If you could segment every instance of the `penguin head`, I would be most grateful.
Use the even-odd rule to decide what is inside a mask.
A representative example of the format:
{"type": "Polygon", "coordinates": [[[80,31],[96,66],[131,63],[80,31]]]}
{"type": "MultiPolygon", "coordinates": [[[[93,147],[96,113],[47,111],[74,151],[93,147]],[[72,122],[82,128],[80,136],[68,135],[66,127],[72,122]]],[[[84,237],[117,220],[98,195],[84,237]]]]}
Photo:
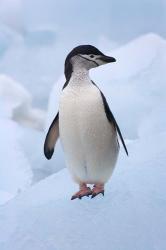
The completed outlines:
{"type": "Polygon", "coordinates": [[[92,68],[98,67],[98,66],[116,61],[116,59],[112,57],[104,55],[102,52],[95,47],[91,45],[81,45],[76,47],[67,55],[65,62],[65,75],[67,79],[69,79],[75,67],[79,68],[84,68],[88,70],[89,70],[92,68]]]}

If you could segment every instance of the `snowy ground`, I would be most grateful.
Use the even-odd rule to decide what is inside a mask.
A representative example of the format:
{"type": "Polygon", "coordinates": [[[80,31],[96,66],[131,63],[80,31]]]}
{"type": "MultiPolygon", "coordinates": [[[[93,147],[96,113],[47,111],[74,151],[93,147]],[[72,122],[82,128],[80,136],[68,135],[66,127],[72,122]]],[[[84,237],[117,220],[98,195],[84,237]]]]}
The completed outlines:
{"type": "Polygon", "coordinates": [[[106,65],[91,72],[92,77],[107,97],[109,104],[120,126],[128,145],[129,157],[126,157],[122,148],[117,167],[112,178],[106,187],[105,197],[97,197],[93,200],[86,198],[79,200],[71,201],[70,197],[77,189],[64,166],[64,157],[59,144],[55,151],[53,159],[47,162],[43,155],[43,143],[45,135],[44,127],[48,127],[58,108],[58,101],[60,90],[64,82],[64,77],[60,77],[59,81],[54,86],[50,96],[47,118],[45,123],[45,112],[34,107],[32,96],[22,85],[7,75],[0,75],[0,138],[4,141],[0,145],[1,162],[0,167],[0,232],[0,250],[17,250],[78,250],[90,249],[101,250],[166,250],[166,244],[165,236],[166,232],[166,171],[165,167],[166,155],[166,120],[165,116],[166,96],[166,89],[165,85],[166,75],[165,67],[166,61],[166,40],[154,34],[147,34],[132,41],[124,46],[115,49],[111,53],[117,60],[116,64],[106,65]]]}
{"type": "Polygon", "coordinates": [[[129,147],[130,157],[128,158],[121,154],[117,167],[111,180],[106,187],[106,192],[105,197],[97,197],[92,200],[88,198],[72,201],[70,199],[71,195],[76,191],[76,187],[71,180],[66,169],[55,174],[34,186],[28,191],[20,195],[14,200],[0,209],[0,217],[3,223],[3,228],[0,238],[0,250],[12,250],[14,245],[14,250],[39,250],[72,250],[83,250],[87,249],[104,250],[110,249],[111,250],[165,250],[166,244],[165,233],[166,235],[166,218],[165,214],[166,208],[166,178],[165,163],[166,158],[165,154],[166,148],[165,142],[166,138],[166,133],[162,133],[157,135],[129,143],[129,147]]]}

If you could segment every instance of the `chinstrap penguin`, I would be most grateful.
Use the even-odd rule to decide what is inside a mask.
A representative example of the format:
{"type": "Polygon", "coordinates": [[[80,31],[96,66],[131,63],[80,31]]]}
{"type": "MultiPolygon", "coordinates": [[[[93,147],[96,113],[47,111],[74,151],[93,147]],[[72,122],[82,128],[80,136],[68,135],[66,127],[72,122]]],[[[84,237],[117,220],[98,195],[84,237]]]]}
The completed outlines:
{"type": "Polygon", "coordinates": [[[66,82],[63,87],[60,99],[59,110],[52,123],[47,133],[44,145],[44,153],[47,159],[51,158],[53,154],[55,145],[59,136],[61,141],[65,155],[67,166],[73,179],[79,186],[79,191],[73,195],[71,199],[79,198],[80,199],[84,196],[89,196],[94,197],[100,193],[104,194],[104,186],[111,176],[115,167],[119,152],[118,134],[124,147],[126,154],[128,155],[127,149],[118,125],[113,115],[103,94],[94,82],[89,78],[89,70],[104,64],[115,62],[115,58],[105,55],[92,45],[82,45],[73,49],[68,55],[65,61],[65,72],[66,82]],[[92,189],[90,188],[89,184],[93,185],[92,189]]]}

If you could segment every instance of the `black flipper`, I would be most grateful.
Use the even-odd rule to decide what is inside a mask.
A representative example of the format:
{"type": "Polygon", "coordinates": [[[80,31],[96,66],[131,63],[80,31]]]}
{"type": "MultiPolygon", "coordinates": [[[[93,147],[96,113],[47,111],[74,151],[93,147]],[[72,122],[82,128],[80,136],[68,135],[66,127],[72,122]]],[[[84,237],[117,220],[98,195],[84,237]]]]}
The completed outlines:
{"type": "Polygon", "coordinates": [[[103,102],[106,115],[109,122],[114,124],[115,127],[120,138],[124,148],[127,155],[128,157],[128,151],[126,146],[122,135],[119,127],[110,109],[106,99],[104,95],[95,83],[92,80],[92,82],[99,90],[101,94],[103,102]]]}
{"type": "Polygon", "coordinates": [[[50,126],[50,127],[47,133],[44,145],[44,152],[45,156],[48,160],[51,159],[52,156],[54,152],[54,147],[58,139],[59,135],[59,112],[58,112],[51,125],[50,126]]]}
{"type": "MultiPolygon", "coordinates": [[[[44,154],[45,156],[48,160],[51,159],[52,156],[54,152],[54,147],[59,136],[59,112],[58,112],[51,125],[50,126],[48,131],[46,137],[44,145],[44,154]]],[[[69,80],[66,80],[66,81],[62,89],[63,90],[68,84],[69,80]]]]}

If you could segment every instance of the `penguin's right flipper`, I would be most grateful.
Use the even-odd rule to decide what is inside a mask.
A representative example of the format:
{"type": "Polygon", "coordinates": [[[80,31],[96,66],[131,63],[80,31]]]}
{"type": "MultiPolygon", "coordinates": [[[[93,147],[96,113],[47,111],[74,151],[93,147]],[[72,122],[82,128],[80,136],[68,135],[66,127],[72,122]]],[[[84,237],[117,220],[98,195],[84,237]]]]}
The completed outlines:
{"type": "Polygon", "coordinates": [[[59,112],[58,112],[51,125],[50,126],[50,127],[47,133],[44,145],[44,154],[45,156],[48,160],[51,159],[52,156],[54,152],[54,147],[58,139],[59,135],[59,112]]]}

